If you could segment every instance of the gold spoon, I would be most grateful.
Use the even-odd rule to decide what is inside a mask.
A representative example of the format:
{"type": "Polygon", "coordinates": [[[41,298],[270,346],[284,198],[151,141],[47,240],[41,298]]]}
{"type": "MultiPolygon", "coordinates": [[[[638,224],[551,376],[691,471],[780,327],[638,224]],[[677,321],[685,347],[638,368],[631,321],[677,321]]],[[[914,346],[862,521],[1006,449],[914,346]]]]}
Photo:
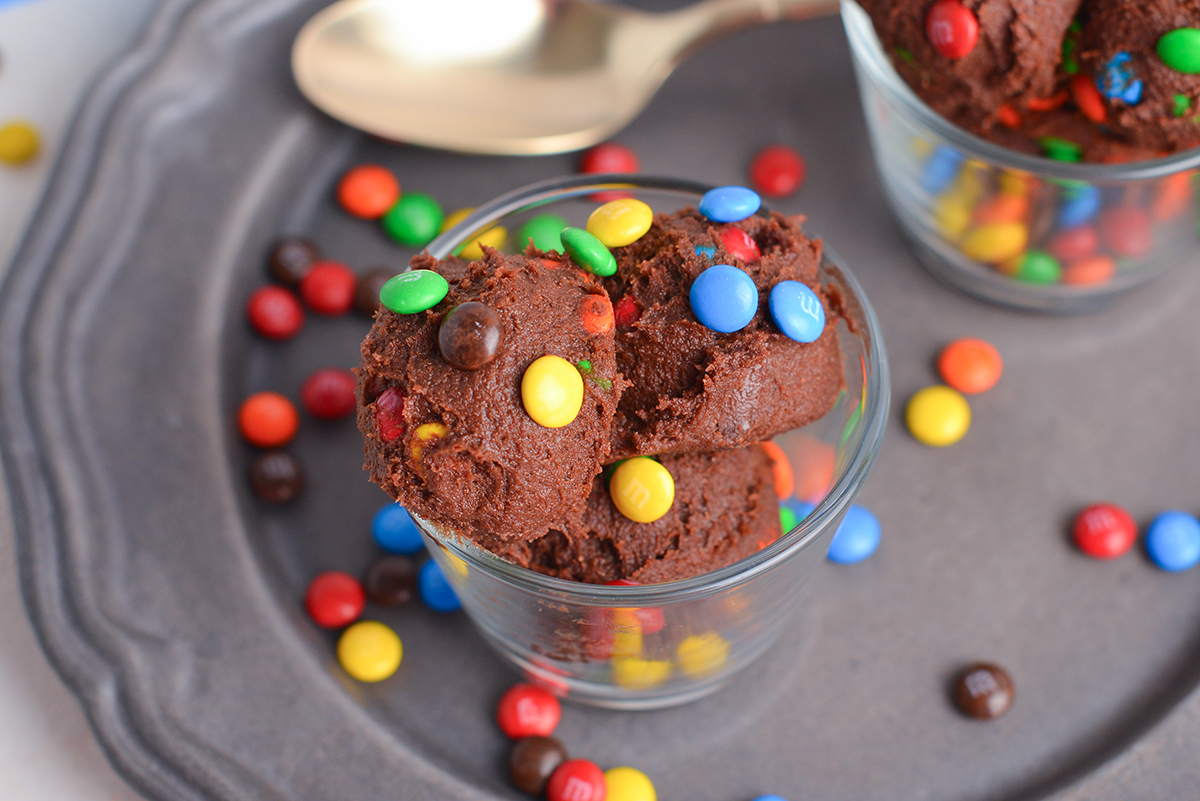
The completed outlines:
{"type": "Polygon", "coordinates": [[[390,139],[446,149],[490,154],[542,154],[581,149],[604,139],[633,120],[684,56],[716,37],[746,27],[784,19],[800,19],[835,11],[838,0],[709,0],[669,13],[649,13],[595,0],[340,0],[314,16],[302,29],[293,45],[292,68],[300,89],[313,103],[342,122],[390,139]]]}

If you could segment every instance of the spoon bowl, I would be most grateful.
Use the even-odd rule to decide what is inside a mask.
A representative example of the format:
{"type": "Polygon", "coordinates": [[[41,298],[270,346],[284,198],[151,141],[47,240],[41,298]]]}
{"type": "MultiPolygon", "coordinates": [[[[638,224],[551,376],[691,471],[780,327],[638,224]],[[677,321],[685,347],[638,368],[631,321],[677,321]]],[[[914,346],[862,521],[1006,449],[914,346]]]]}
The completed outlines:
{"type": "Polygon", "coordinates": [[[317,106],[343,122],[385,138],[439,148],[489,154],[542,154],[581,149],[607,138],[637,116],[671,72],[692,50],[727,32],[782,19],[799,19],[835,11],[837,0],[710,0],[668,13],[647,13],[614,3],[574,0],[341,0],[315,15],[298,34],[292,53],[293,74],[302,92],[317,106]]]}

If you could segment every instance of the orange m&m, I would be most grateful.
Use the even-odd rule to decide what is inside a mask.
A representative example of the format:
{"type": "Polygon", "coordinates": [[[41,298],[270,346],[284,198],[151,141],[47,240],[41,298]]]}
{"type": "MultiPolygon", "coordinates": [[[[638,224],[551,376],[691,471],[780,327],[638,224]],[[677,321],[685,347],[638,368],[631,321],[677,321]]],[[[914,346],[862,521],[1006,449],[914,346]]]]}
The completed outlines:
{"type": "Polygon", "coordinates": [[[946,383],[953,388],[965,394],[975,394],[983,392],[995,385],[1002,372],[1002,359],[995,347],[983,340],[971,338],[964,338],[952,342],[943,349],[937,361],[938,372],[946,383]]]}

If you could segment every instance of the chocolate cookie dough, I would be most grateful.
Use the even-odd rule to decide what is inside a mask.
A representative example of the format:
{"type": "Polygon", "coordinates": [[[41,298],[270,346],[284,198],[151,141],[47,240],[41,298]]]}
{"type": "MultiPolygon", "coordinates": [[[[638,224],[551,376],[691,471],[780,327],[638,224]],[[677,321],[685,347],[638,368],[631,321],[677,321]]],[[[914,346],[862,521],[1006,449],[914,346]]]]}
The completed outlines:
{"type": "Polygon", "coordinates": [[[649,231],[634,243],[614,250],[618,266],[616,274],[602,280],[615,307],[617,364],[628,384],[621,396],[614,422],[610,460],[639,455],[710,451],[744,446],[809,423],[830,409],[843,385],[841,358],[834,327],[840,318],[840,297],[827,295],[816,280],[822,245],[801,232],[802,217],[755,215],[736,223],[715,223],[690,207],[672,215],[656,214],[649,231]],[[759,293],[758,310],[746,328],[723,334],[700,324],[689,305],[689,288],[701,272],[719,263],[734,265],[748,273],[759,293]],[[788,338],[771,322],[767,295],[776,283],[786,280],[800,281],[815,292],[825,308],[825,329],[816,342],[802,343],[788,338]]]}
{"type": "MultiPolygon", "coordinates": [[[[458,259],[445,264],[453,280],[445,298],[428,310],[406,315],[382,308],[362,346],[358,422],[364,437],[367,470],[372,480],[413,513],[468,537],[505,539],[536,538],[551,529],[577,526],[595,477],[607,457],[611,422],[623,384],[617,372],[608,299],[596,279],[564,261],[521,255],[506,256],[487,248],[483,259],[465,265],[458,259]],[[523,403],[521,378],[531,363],[549,354],[589,368],[579,412],[568,424],[550,429],[534,422],[523,403]],[[470,351],[471,340],[461,329],[447,335],[442,323],[478,328],[478,346],[491,354],[470,351]],[[607,327],[596,323],[598,309],[609,309],[607,327]]],[[[413,259],[412,269],[438,271],[443,265],[425,254],[413,259]]]]}
{"type": "Polygon", "coordinates": [[[662,583],[702,574],[739,561],[780,537],[780,514],[770,457],[761,446],[754,446],[711,453],[688,453],[662,456],[660,460],[674,478],[676,490],[674,505],[666,515],[651,523],[636,523],[622,516],[611,501],[605,476],[596,477],[581,525],[553,531],[533,541],[485,542],[485,546],[506,560],[554,577],[597,584],[622,579],[646,583],[662,583]]]}

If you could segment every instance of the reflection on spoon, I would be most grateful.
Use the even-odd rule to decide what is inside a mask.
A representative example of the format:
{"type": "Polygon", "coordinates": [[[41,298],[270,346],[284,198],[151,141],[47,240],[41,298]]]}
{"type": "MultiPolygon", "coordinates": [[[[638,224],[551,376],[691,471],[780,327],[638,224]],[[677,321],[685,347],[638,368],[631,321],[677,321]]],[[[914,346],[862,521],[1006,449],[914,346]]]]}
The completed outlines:
{"type": "Polygon", "coordinates": [[[351,125],[390,139],[469,152],[504,154],[539,154],[581,149],[604,139],[633,120],[684,56],[716,36],[750,26],[783,19],[800,19],[836,10],[836,0],[708,0],[674,12],[653,14],[610,3],[570,0],[341,0],[314,16],[300,32],[293,47],[292,66],[299,88],[318,108],[351,125]]]}

